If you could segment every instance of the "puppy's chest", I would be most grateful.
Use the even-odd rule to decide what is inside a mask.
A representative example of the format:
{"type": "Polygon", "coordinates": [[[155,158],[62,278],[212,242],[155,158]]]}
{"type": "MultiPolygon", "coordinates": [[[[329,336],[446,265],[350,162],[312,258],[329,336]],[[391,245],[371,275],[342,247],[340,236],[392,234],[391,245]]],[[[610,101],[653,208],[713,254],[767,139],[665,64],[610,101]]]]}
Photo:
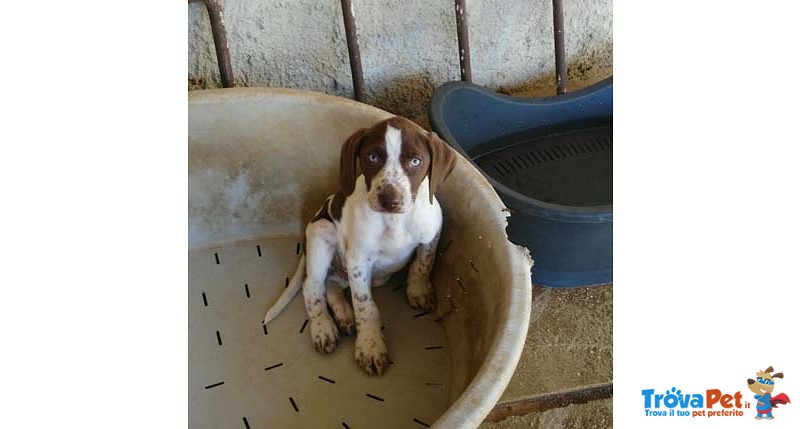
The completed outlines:
{"type": "Polygon", "coordinates": [[[408,252],[409,248],[413,249],[417,245],[417,241],[411,232],[406,228],[398,226],[387,226],[377,236],[376,245],[380,254],[386,255],[391,258],[392,256],[404,254],[408,252]]]}
{"type": "Polygon", "coordinates": [[[388,246],[382,247],[380,252],[376,255],[376,259],[372,269],[376,276],[381,276],[390,275],[401,269],[410,261],[414,254],[416,246],[409,243],[404,246],[388,246]]]}
{"type": "MultiPolygon", "coordinates": [[[[371,228],[363,228],[354,229],[350,235],[343,241],[350,245],[354,245],[363,258],[371,262],[373,274],[390,274],[400,269],[408,263],[419,243],[413,232],[402,225],[379,225],[375,225],[371,228]]],[[[344,261],[343,255],[347,253],[347,249],[342,246],[339,253],[340,260],[344,261]]]]}
{"type": "Polygon", "coordinates": [[[373,243],[365,243],[364,249],[368,254],[367,256],[373,260],[373,267],[377,270],[382,271],[402,267],[410,258],[418,244],[416,239],[410,231],[405,228],[397,226],[387,226],[368,237],[361,238],[373,243]]]}

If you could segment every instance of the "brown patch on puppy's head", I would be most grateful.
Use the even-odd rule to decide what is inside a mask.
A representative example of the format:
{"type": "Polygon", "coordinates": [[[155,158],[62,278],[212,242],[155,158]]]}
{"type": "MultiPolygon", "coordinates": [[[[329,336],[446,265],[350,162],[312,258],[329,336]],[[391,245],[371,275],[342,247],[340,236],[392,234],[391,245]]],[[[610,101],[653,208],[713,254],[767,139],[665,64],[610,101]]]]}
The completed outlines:
{"type": "Polygon", "coordinates": [[[342,146],[340,160],[340,184],[341,190],[345,196],[350,195],[354,190],[356,179],[359,175],[357,163],[357,154],[363,142],[363,137],[369,130],[363,127],[351,135],[342,146]]]}
{"type": "Polygon", "coordinates": [[[454,169],[456,161],[455,151],[448,147],[444,141],[439,138],[437,134],[431,131],[428,135],[427,143],[432,161],[428,172],[429,180],[430,202],[433,203],[434,194],[440,185],[447,179],[454,169]]]}

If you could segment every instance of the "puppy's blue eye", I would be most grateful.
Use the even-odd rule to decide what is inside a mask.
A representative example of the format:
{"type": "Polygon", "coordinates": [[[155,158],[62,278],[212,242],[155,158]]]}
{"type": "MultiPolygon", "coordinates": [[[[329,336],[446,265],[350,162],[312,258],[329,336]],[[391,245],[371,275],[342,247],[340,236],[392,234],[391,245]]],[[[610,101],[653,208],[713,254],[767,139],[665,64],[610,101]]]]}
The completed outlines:
{"type": "Polygon", "coordinates": [[[420,165],[421,164],[421,160],[419,158],[415,157],[410,160],[410,164],[412,167],[416,167],[420,165]]]}
{"type": "Polygon", "coordinates": [[[377,152],[373,152],[368,155],[368,161],[373,163],[378,162],[380,158],[377,152]]]}

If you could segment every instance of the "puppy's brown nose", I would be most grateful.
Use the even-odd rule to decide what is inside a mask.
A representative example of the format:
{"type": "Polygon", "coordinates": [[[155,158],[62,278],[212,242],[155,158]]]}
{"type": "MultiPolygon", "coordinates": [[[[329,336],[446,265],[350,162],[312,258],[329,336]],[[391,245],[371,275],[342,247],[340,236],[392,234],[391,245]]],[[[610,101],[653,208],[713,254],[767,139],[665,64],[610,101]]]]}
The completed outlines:
{"type": "Polygon", "coordinates": [[[386,210],[392,211],[398,209],[401,205],[402,201],[401,200],[398,192],[392,187],[387,187],[379,192],[378,196],[378,200],[381,207],[386,210]]]}
{"type": "Polygon", "coordinates": [[[751,379],[747,379],[747,382],[750,386],[750,384],[754,384],[755,382],[755,380],[751,379]]]}

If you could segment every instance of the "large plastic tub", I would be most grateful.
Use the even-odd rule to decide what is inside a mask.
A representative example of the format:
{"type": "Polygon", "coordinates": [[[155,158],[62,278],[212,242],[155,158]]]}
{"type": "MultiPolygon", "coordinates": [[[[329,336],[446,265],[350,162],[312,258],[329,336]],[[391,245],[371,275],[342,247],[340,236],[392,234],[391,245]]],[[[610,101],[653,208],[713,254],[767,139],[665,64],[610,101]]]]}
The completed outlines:
{"type": "Polygon", "coordinates": [[[531,305],[530,259],[526,250],[507,241],[505,233],[507,211],[487,180],[466,160],[459,157],[456,168],[438,194],[445,218],[438,258],[432,276],[438,304],[435,314],[419,314],[406,305],[401,278],[373,291],[385,330],[392,365],[383,377],[368,377],[354,362],[353,338],[344,335],[336,352],[323,356],[314,350],[307,330],[305,309],[299,296],[266,330],[260,323],[268,307],[277,299],[297,265],[302,229],[326,196],[337,189],[340,146],[352,132],[391,116],[387,112],[345,99],[303,91],[251,88],[191,92],[189,96],[189,418],[191,428],[248,428],[397,427],[476,428],[499,399],[516,367],[526,337],[531,305]]]}

